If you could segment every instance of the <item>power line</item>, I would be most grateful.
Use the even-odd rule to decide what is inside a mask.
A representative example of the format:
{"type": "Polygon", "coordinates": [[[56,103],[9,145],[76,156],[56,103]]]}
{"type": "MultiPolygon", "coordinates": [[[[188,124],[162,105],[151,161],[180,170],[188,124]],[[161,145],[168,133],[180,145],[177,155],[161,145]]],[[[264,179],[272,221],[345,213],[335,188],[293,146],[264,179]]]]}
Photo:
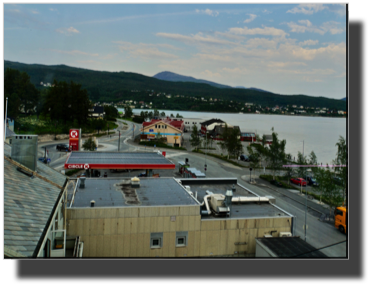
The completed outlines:
{"type": "Polygon", "coordinates": [[[310,251],[296,255],[295,257],[297,257],[301,256],[305,254],[311,253],[317,251],[330,247],[340,244],[344,242],[346,242],[346,240],[343,241],[329,245],[325,246],[321,248],[316,249],[312,251],[310,251]]]}

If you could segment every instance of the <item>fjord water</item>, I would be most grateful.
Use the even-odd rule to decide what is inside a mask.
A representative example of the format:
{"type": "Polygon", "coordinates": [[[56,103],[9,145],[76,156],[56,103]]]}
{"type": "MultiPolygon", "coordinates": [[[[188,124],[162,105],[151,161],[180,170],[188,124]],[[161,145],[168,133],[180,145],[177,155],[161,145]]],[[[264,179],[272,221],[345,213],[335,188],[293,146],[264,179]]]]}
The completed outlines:
{"type": "MultiPolygon", "coordinates": [[[[335,159],[337,150],[336,144],[340,136],[346,138],[346,118],[311,117],[303,116],[267,115],[263,114],[241,114],[181,111],[175,111],[165,110],[166,115],[173,114],[175,117],[177,113],[181,115],[185,118],[199,118],[205,120],[216,118],[220,119],[232,125],[239,126],[242,132],[256,132],[261,136],[264,134],[271,134],[272,126],[275,132],[279,134],[279,139],[286,139],[286,152],[296,157],[299,150],[302,154],[303,148],[303,140],[304,142],[304,151],[305,155],[309,155],[311,151],[315,152],[319,163],[331,164],[333,159],[335,159]]],[[[138,114],[142,111],[148,110],[133,109],[133,112],[138,114]]],[[[119,109],[120,113],[124,110],[119,109]]]]}

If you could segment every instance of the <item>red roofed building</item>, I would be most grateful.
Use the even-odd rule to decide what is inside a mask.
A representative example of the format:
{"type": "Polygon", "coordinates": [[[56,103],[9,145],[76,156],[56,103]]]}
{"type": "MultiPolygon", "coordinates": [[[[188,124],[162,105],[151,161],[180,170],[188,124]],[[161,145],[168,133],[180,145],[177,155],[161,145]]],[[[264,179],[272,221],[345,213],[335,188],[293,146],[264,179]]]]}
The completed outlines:
{"type": "Polygon", "coordinates": [[[160,136],[166,138],[168,145],[175,146],[182,146],[184,126],[185,126],[183,121],[175,119],[167,118],[163,119],[153,119],[148,122],[143,122],[141,130],[141,140],[155,139],[160,132],[160,136]]]}

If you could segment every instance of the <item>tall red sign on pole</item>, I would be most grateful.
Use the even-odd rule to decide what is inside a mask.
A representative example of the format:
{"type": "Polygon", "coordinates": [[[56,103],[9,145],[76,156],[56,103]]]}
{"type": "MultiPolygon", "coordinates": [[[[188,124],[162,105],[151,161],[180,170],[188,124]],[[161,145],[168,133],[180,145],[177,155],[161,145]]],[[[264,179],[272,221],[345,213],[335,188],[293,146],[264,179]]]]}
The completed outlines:
{"type": "Polygon", "coordinates": [[[69,146],[72,151],[79,151],[80,149],[81,131],[81,129],[70,129],[69,134],[69,146]]]}

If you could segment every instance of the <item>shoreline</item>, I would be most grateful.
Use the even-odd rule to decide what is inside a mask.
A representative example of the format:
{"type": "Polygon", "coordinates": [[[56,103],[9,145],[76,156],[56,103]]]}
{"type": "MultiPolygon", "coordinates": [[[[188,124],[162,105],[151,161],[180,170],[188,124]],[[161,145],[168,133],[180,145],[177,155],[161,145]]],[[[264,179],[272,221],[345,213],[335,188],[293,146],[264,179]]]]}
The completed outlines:
{"type": "MultiPolygon", "coordinates": [[[[325,116],[307,115],[303,114],[303,115],[280,114],[260,113],[258,114],[254,113],[250,113],[230,112],[223,112],[203,111],[191,111],[173,110],[166,110],[166,111],[173,112],[182,112],[201,113],[207,113],[222,114],[251,115],[262,115],[281,116],[300,117],[310,117],[329,118],[347,118],[347,116],[337,117],[339,116],[330,117],[332,116],[325,116]]],[[[156,108],[142,109],[136,109],[136,108],[131,111],[135,110],[148,111],[152,111],[157,110],[161,112],[160,110],[156,108]]],[[[117,107],[118,109],[122,107],[117,107]]],[[[161,111],[165,112],[165,110],[161,111]]],[[[182,117],[185,118],[187,117],[182,117]]]]}

